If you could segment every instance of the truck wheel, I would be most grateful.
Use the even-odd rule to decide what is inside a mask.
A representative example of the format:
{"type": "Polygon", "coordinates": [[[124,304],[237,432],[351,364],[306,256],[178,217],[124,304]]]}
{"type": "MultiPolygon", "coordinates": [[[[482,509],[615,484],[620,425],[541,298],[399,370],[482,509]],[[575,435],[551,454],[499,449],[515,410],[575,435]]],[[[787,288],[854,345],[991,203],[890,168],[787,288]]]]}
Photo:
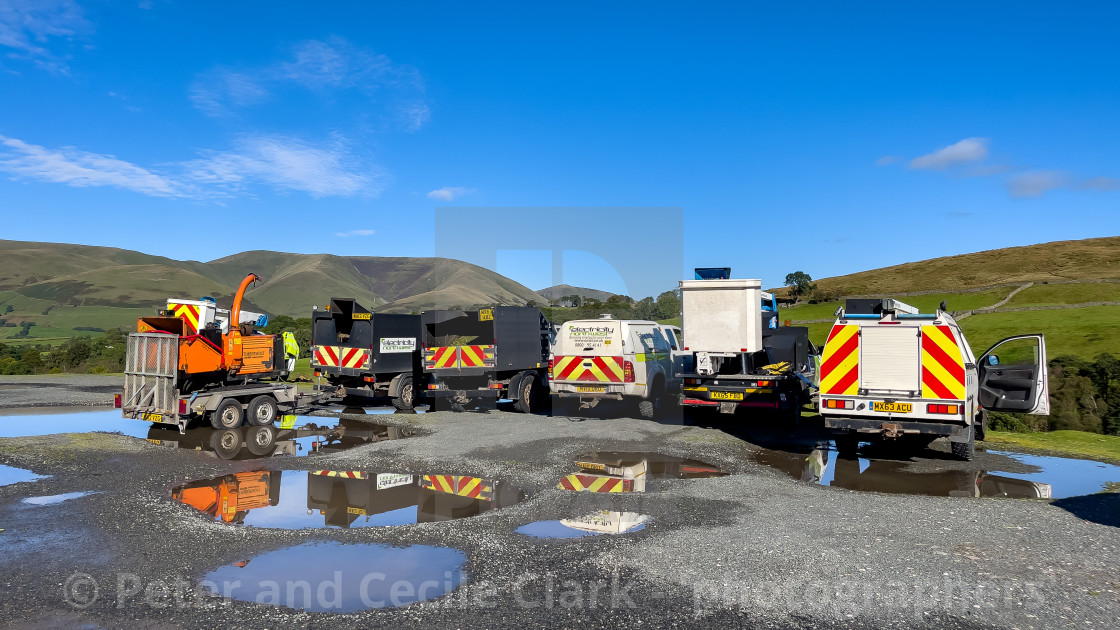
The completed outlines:
{"type": "Polygon", "coordinates": [[[790,407],[787,411],[787,417],[788,421],[794,424],[800,423],[802,412],[801,392],[798,391],[791,394],[787,395],[787,403],[790,407]]]}
{"type": "Polygon", "coordinates": [[[275,444],[276,430],[271,426],[257,426],[248,430],[246,437],[246,446],[251,454],[261,457],[269,456],[275,449],[275,444]]]}
{"type": "Polygon", "coordinates": [[[964,461],[972,461],[975,453],[975,429],[973,425],[969,425],[967,432],[967,440],[960,442],[951,442],[951,451],[954,456],[964,461]]]}
{"type": "Polygon", "coordinates": [[[534,405],[536,394],[536,375],[532,373],[526,373],[519,384],[518,391],[518,398],[514,404],[514,408],[518,411],[524,413],[531,413],[537,405],[534,405]]]}
{"type": "Polygon", "coordinates": [[[641,418],[651,420],[655,418],[662,398],[663,386],[659,376],[656,378],[650,390],[650,394],[648,398],[640,401],[638,404],[638,413],[641,418]]]}
{"type": "Polygon", "coordinates": [[[404,411],[413,410],[415,401],[415,392],[413,384],[413,379],[411,375],[402,375],[398,385],[398,396],[392,399],[392,404],[396,409],[404,411]]]}
{"type": "Polygon", "coordinates": [[[257,426],[261,426],[272,425],[278,414],[278,403],[272,396],[266,395],[262,395],[256,397],[251,400],[248,406],[247,420],[250,425],[257,426]]]}
{"type": "Polygon", "coordinates": [[[221,403],[215,411],[211,415],[211,423],[214,428],[220,430],[240,428],[244,416],[239,402],[233,399],[227,399],[221,403]]]}
{"type": "Polygon", "coordinates": [[[241,431],[234,429],[226,429],[213,432],[210,438],[210,447],[219,458],[228,460],[233,458],[240,452],[242,444],[241,435],[241,431]]]}

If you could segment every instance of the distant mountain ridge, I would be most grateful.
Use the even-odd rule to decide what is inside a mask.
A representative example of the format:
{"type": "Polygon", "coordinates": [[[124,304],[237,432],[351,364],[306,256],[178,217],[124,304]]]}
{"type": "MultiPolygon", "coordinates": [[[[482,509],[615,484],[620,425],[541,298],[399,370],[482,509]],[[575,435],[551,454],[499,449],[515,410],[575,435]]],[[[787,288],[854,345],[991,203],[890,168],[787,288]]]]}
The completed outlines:
{"type": "Polygon", "coordinates": [[[33,308],[70,307],[158,308],[170,297],[197,298],[206,294],[222,300],[231,298],[237,285],[250,271],[262,276],[263,282],[248,291],[245,298],[252,307],[276,316],[308,317],[313,305],[325,305],[331,297],[353,297],[363,304],[387,312],[408,312],[428,309],[493,304],[517,305],[546,303],[547,299],[509,278],[470,263],[444,258],[350,257],[325,254],[297,254],[268,251],[247,251],[208,262],[182,261],[115,248],[79,245],[0,240],[0,305],[29,303],[33,308]]]}
{"type": "Polygon", "coordinates": [[[576,287],[566,284],[561,284],[536,291],[537,293],[551,301],[554,301],[567,296],[575,295],[581,298],[590,298],[605,302],[607,299],[615,294],[610,292],[581,287],[576,287]]]}

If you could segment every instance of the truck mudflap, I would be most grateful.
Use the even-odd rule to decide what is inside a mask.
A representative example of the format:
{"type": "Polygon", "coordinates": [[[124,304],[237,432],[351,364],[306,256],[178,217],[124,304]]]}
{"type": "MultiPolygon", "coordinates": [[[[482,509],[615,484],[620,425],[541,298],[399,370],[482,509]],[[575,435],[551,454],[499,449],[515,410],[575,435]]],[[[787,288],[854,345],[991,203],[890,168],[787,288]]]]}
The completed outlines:
{"type": "Polygon", "coordinates": [[[448,389],[430,389],[425,392],[427,396],[438,398],[442,398],[461,399],[463,402],[476,399],[492,399],[497,400],[503,398],[504,389],[500,389],[479,388],[477,389],[462,389],[458,390],[448,389]]]}
{"type": "Polygon", "coordinates": [[[969,425],[963,423],[906,421],[896,419],[836,417],[827,415],[823,418],[825,428],[836,430],[850,431],[861,434],[873,434],[891,438],[906,434],[918,434],[954,437],[960,438],[968,435],[969,425]]]}

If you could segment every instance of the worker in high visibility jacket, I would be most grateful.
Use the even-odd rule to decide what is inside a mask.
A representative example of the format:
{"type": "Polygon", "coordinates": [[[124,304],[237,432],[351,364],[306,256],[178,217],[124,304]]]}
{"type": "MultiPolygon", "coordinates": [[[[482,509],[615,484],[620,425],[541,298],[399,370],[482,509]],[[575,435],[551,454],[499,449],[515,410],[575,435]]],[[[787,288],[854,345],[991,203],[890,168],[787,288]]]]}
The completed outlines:
{"type": "Polygon", "coordinates": [[[297,342],[293,333],[288,330],[282,333],[285,354],[287,361],[286,372],[291,373],[294,369],[296,360],[299,355],[299,347],[297,342]]]}

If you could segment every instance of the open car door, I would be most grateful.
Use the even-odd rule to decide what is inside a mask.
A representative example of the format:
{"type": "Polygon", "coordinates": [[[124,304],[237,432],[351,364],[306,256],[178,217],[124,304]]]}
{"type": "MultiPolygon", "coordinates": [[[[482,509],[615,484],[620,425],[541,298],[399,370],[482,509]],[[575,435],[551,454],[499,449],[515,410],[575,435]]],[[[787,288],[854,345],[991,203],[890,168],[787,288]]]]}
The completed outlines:
{"type": "Polygon", "coordinates": [[[1000,341],[987,350],[979,361],[979,404],[987,410],[1049,415],[1048,371],[1044,335],[1035,334],[1010,337],[1000,341]]]}

